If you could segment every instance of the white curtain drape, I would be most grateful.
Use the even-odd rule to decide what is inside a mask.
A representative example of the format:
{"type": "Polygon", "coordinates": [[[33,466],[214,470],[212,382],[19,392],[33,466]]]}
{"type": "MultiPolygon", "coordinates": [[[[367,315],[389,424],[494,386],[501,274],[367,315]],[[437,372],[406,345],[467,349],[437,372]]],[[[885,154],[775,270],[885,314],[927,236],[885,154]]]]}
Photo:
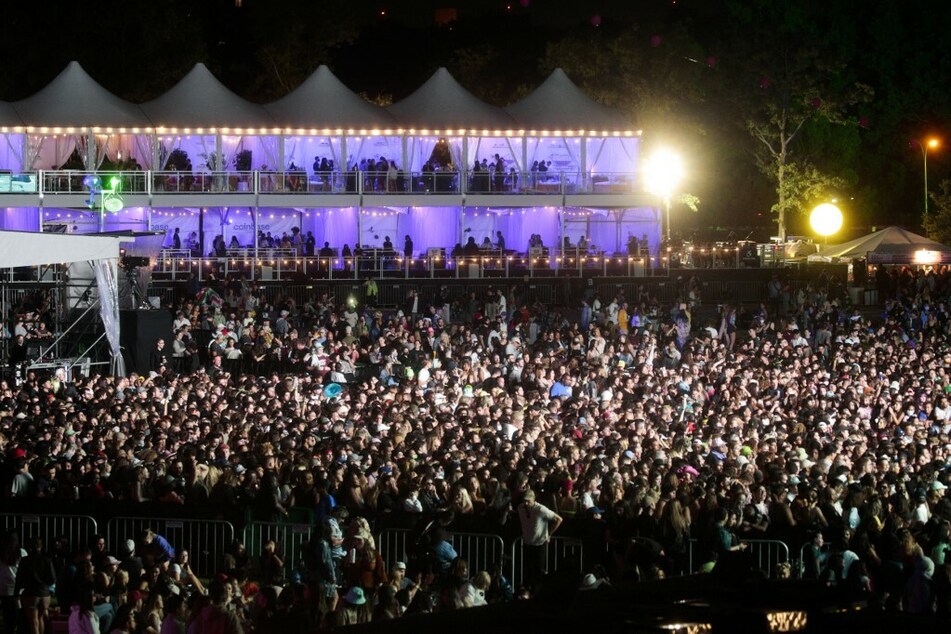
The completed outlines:
{"type": "Polygon", "coordinates": [[[107,135],[94,135],[92,146],[90,148],[89,137],[83,134],[79,134],[74,137],[81,159],[86,166],[92,165],[92,169],[98,169],[107,156],[112,138],[107,135]]]}
{"type": "Polygon", "coordinates": [[[238,152],[244,149],[244,136],[239,136],[229,135],[227,136],[222,136],[222,142],[221,144],[223,157],[223,162],[219,169],[223,171],[231,171],[235,169],[234,162],[238,152]]]}
{"type": "Polygon", "coordinates": [[[9,148],[18,163],[18,169],[25,171],[35,169],[35,165],[40,155],[43,145],[43,141],[44,137],[27,134],[7,134],[5,137],[9,148]]]}
{"type": "Polygon", "coordinates": [[[118,263],[117,259],[112,258],[93,261],[92,265],[95,272],[100,302],[100,315],[104,325],[106,335],[112,355],[112,370],[115,376],[125,376],[125,366],[121,351],[120,336],[117,272],[118,263]]]}
{"type": "Polygon", "coordinates": [[[424,163],[428,161],[436,144],[437,139],[432,137],[413,137],[410,142],[410,148],[409,153],[411,164],[411,171],[417,172],[421,170],[424,163]]]}
{"type": "Polygon", "coordinates": [[[279,157],[279,136],[255,136],[259,153],[252,152],[253,169],[265,169],[266,165],[268,170],[273,169],[278,169],[279,157]]]}
{"type": "Polygon", "coordinates": [[[54,149],[52,164],[57,169],[64,165],[71,155],[76,147],[76,137],[73,135],[62,135],[64,136],[54,138],[53,151],[54,149]]]}
{"type": "Polygon", "coordinates": [[[153,157],[152,136],[145,134],[130,135],[133,142],[132,155],[139,164],[144,170],[155,169],[161,169],[162,166],[153,166],[153,157]]]}

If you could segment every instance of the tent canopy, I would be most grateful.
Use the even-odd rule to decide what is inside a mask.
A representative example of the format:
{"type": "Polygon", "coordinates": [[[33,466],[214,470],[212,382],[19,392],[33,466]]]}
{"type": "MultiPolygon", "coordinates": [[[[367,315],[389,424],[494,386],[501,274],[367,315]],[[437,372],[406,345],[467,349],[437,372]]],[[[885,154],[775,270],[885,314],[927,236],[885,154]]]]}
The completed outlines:
{"type": "Polygon", "coordinates": [[[407,128],[452,130],[457,129],[479,129],[502,130],[517,128],[515,121],[503,110],[485,103],[478,99],[458,83],[445,68],[440,67],[426,83],[406,98],[389,107],[389,111],[393,114],[402,126],[407,128]]]}
{"type": "Polygon", "coordinates": [[[116,237],[76,235],[49,233],[7,231],[0,231],[0,268],[46,265],[65,263],[82,262],[119,258],[120,238],[116,237]]]}
{"type": "Polygon", "coordinates": [[[139,106],[125,101],[109,92],[84,71],[78,62],[73,61],[50,83],[36,94],[12,104],[23,124],[29,126],[77,128],[96,127],[144,128],[150,125],[139,106]]]}
{"type": "Polygon", "coordinates": [[[317,125],[326,128],[395,128],[395,118],[383,108],[367,102],[349,89],[334,75],[326,65],[320,65],[316,71],[291,93],[279,100],[264,106],[279,126],[308,128],[317,125]]]}
{"type": "Polygon", "coordinates": [[[626,131],[631,130],[632,126],[618,111],[603,105],[593,100],[574,84],[561,68],[556,68],[546,80],[532,93],[520,101],[505,109],[523,128],[554,130],[593,130],[626,131]]]}
{"type": "Polygon", "coordinates": [[[186,76],[168,91],[159,97],[142,105],[142,109],[156,127],[178,128],[273,128],[274,121],[263,107],[244,100],[229,90],[202,64],[198,63],[186,76]]]}
{"type": "Polygon", "coordinates": [[[13,127],[22,126],[23,123],[15,109],[11,103],[3,101],[0,101],[0,127],[13,127]]]}
{"type": "Polygon", "coordinates": [[[896,226],[892,226],[884,229],[838,245],[834,245],[824,248],[819,254],[820,259],[830,259],[834,258],[847,259],[887,257],[896,262],[913,262],[917,251],[933,251],[944,254],[947,258],[951,253],[951,248],[925,237],[896,226]]]}

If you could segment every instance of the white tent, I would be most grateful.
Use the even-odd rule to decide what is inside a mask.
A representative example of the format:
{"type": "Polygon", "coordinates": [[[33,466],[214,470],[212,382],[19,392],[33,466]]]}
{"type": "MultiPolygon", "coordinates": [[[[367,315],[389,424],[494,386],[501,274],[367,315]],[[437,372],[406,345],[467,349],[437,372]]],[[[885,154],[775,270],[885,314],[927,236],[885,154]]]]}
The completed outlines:
{"type": "Polygon", "coordinates": [[[70,63],[57,77],[37,93],[12,105],[23,125],[33,127],[36,131],[24,134],[20,145],[11,144],[11,148],[17,156],[20,170],[30,170],[40,167],[59,168],[77,148],[87,170],[97,169],[106,157],[119,148],[121,135],[144,133],[150,124],[141,108],[114,95],[97,83],[76,61],[70,63]]]}
{"type": "Polygon", "coordinates": [[[91,263],[95,272],[99,301],[99,311],[103,322],[113,361],[113,372],[118,375],[124,375],[124,364],[121,356],[118,302],[118,261],[120,253],[120,237],[95,236],[26,232],[0,231],[0,268],[35,266],[55,264],[91,263]]]}
{"type": "Polygon", "coordinates": [[[118,237],[108,237],[10,231],[0,231],[0,268],[47,265],[64,263],[83,262],[92,260],[117,259],[119,255],[120,242],[118,237]]]}
{"type": "Polygon", "coordinates": [[[10,128],[22,126],[23,124],[22,120],[11,103],[3,101],[0,101],[0,128],[10,128]]]}
{"type": "Polygon", "coordinates": [[[574,84],[560,68],[556,68],[546,80],[528,96],[505,109],[516,121],[520,128],[547,130],[575,130],[628,131],[634,127],[616,110],[603,105],[593,100],[574,84]]]}
{"type": "Polygon", "coordinates": [[[246,101],[226,88],[203,64],[198,63],[187,75],[168,91],[152,101],[142,104],[142,109],[155,127],[174,128],[205,128],[209,129],[232,128],[250,128],[254,129],[273,128],[274,122],[262,106],[246,101]]]}
{"type": "Polygon", "coordinates": [[[264,106],[277,124],[283,128],[311,128],[318,124],[321,128],[365,129],[370,128],[391,128],[396,126],[393,116],[383,108],[370,103],[363,99],[344,85],[330,70],[326,65],[322,65],[296,89],[281,99],[264,106]]]}
{"type": "Polygon", "coordinates": [[[817,256],[810,256],[810,260],[816,261],[849,260],[867,257],[870,262],[889,263],[912,263],[916,261],[916,254],[923,252],[938,254],[938,261],[951,261],[951,248],[925,237],[895,226],[887,228],[838,245],[833,245],[823,248],[817,256]]]}
{"type": "Polygon", "coordinates": [[[404,128],[447,130],[470,129],[510,130],[516,127],[512,118],[502,109],[485,103],[474,96],[457,82],[445,68],[439,68],[426,83],[406,98],[388,108],[404,128]]]}
{"type": "Polygon", "coordinates": [[[51,82],[38,92],[23,100],[12,103],[24,125],[28,126],[54,128],[54,127],[84,129],[95,127],[108,128],[147,128],[149,123],[139,106],[123,100],[109,92],[84,71],[78,62],[73,61],[51,82]]]}

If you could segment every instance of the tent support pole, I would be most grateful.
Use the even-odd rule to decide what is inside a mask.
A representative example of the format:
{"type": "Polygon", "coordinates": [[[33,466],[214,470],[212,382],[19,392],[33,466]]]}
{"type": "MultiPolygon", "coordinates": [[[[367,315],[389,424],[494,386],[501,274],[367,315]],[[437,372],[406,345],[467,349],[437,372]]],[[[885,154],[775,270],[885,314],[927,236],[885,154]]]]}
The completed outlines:
{"type": "MultiPolygon", "coordinates": [[[[522,164],[521,171],[524,173],[529,171],[529,167],[527,163],[528,155],[527,140],[524,134],[521,139],[521,144],[522,164]]],[[[531,184],[534,186],[534,183],[531,184]]]]}
{"type": "Polygon", "coordinates": [[[579,161],[579,165],[581,173],[581,180],[579,184],[581,188],[581,191],[588,191],[588,180],[587,157],[586,147],[587,143],[586,139],[582,136],[580,139],[580,148],[579,152],[580,156],[579,161]]]}
{"type": "Polygon", "coordinates": [[[254,229],[253,228],[254,239],[253,246],[254,244],[253,258],[251,265],[251,275],[250,280],[254,281],[258,258],[259,242],[259,207],[258,194],[255,197],[255,204],[252,212],[254,229]]]}
{"type": "Polygon", "coordinates": [[[402,169],[406,174],[410,174],[411,170],[409,164],[409,153],[408,142],[405,132],[401,137],[401,159],[402,169]]]}
{"type": "Polygon", "coordinates": [[[94,171],[96,168],[96,141],[95,136],[91,129],[87,129],[87,150],[85,160],[85,167],[87,171],[94,171]]]}
{"type": "Polygon", "coordinates": [[[161,143],[157,134],[153,132],[151,136],[152,162],[152,171],[162,171],[165,165],[161,165],[161,143]]]}

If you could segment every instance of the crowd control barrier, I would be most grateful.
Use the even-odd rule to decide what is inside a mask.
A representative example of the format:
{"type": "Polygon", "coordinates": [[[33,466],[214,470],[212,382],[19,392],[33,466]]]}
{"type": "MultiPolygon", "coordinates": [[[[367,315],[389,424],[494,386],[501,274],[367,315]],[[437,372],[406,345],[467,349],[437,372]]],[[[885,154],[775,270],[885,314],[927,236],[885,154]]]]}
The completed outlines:
{"type": "Polygon", "coordinates": [[[116,517],[108,521],[106,533],[107,542],[110,552],[120,552],[125,541],[131,539],[135,541],[137,549],[141,552],[142,545],[141,536],[146,529],[150,529],[155,533],[163,536],[175,550],[176,555],[186,549],[189,553],[192,570],[200,577],[210,577],[222,568],[224,555],[235,539],[235,530],[230,522],[218,520],[124,517],[116,517]]]}
{"type": "Polygon", "coordinates": [[[460,557],[467,560],[470,578],[477,572],[482,571],[492,572],[496,566],[502,563],[505,552],[504,542],[500,536],[496,535],[472,533],[449,533],[450,542],[460,557]]]}
{"type": "MultiPolygon", "coordinates": [[[[480,570],[493,571],[496,565],[502,562],[505,554],[505,544],[500,536],[491,534],[455,532],[448,534],[449,540],[457,554],[468,563],[470,577],[480,570]]],[[[409,529],[392,528],[382,531],[377,537],[377,547],[388,571],[397,561],[406,562],[414,555],[416,532],[409,529]]]]}
{"type": "MultiPolygon", "coordinates": [[[[582,542],[577,539],[562,537],[552,537],[545,548],[545,570],[550,574],[569,567],[580,575],[584,572],[584,559],[582,542]]],[[[521,585],[525,580],[524,569],[524,546],[523,541],[520,536],[512,543],[511,581],[514,587],[521,585]]]]}
{"type": "Polygon", "coordinates": [[[388,573],[394,564],[399,561],[406,563],[412,553],[411,552],[415,546],[413,539],[414,532],[410,529],[396,528],[392,528],[384,530],[377,535],[376,542],[377,549],[381,556],[385,564],[388,573]]]}
{"type": "Polygon", "coordinates": [[[98,532],[98,525],[94,518],[87,516],[64,515],[28,514],[6,514],[0,514],[0,524],[4,532],[15,532],[19,537],[21,546],[25,547],[32,538],[38,537],[42,539],[47,552],[53,550],[54,544],[57,540],[65,541],[66,551],[70,552],[80,547],[91,546],[93,538],[98,532]]]}
{"type": "Polygon", "coordinates": [[[254,559],[262,554],[264,543],[273,538],[276,544],[276,553],[284,559],[285,574],[289,574],[295,570],[300,570],[304,549],[314,534],[314,526],[307,524],[293,524],[254,522],[245,527],[242,539],[248,553],[254,559]]]}
{"type": "MultiPolygon", "coordinates": [[[[747,553],[752,557],[753,565],[766,574],[768,578],[775,578],[778,565],[784,563],[791,563],[788,546],[784,542],[777,540],[741,540],[742,544],[747,544],[747,553]]],[[[688,559],[688,567],[691,572],[696,572],[698,567],[705,563],[698,560],[696,553],[700,548],[698,540],[692,539],[689,544],[688,559]]]]}

